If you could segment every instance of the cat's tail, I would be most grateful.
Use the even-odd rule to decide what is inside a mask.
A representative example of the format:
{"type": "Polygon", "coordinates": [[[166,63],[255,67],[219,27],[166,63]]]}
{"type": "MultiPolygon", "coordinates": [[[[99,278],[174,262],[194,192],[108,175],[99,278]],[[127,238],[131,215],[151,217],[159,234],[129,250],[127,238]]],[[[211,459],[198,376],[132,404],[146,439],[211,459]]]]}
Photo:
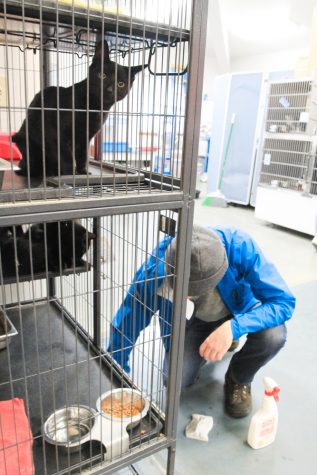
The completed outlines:
{"type": "Polygon", "coordinates": [[[24,133],[19,132],[12,137],[12,141],[14,141],[18,147],[22,155],[22,158],[19,163],[19,168],[21,169],[15,171],[16,174],[20,176],[28,176],[28,168],[31,177],[42,177],[43,173],[41,165],[41,156],[38,160],[36,157],[38,153],[38,148],[32,141],[30,137],[27,145],[26,137],[24,133]],[[29,165],[28,167],[27,152],[27,146],[28,145],[29,161],[29,165]],[[34,166],[35,162],[38,165],[34,166]]]}

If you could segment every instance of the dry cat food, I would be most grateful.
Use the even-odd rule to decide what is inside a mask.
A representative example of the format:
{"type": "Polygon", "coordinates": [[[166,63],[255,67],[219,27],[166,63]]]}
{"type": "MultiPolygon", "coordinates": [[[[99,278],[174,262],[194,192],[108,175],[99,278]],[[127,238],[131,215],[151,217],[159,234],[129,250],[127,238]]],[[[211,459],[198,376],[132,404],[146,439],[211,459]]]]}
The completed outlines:
{"type": "Polygon", "coordinates": [[[111,395],[103,399],[101,403],[101,407],[102,411],[115,417],[129,417],[136,416],[140,414],[144,408],[145,404],[144,400],[139,396],[134,394],[122,392],[122,393],[111,395]]]}

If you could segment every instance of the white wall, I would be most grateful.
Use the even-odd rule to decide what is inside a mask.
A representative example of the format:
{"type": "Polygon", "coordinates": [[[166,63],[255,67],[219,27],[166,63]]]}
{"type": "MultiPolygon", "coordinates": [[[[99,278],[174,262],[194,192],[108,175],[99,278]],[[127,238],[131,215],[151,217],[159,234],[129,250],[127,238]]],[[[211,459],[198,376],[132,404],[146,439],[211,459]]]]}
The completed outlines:
{"type": "MultiPolygon", "coordinates": [[[[283,51],[279,51],[272,53],[249,56],[244,56],[231,58],[230,67],[230,71],[225,71],[218,63],[213,51],[211,44],[208,40],[209,31],[207,37],[203,90],[203,97],[208,97],[208,102],[203,100],[203,107],[201,123],[203,129],[212,122],[215,80],[219,76],[227,73],[250,72],[262,72],[266,73],[274,71],[291,71],[295,69],[298,57],[304,56],[308,53],[306,49],[297,49],[283,51]]],[[[203,137],[201,137],[200,149],[203,149],[204,145],[203,137]]]]}
{"type": "Polygon", "coordinates": [[[224,72],[219,66],[215,57],[211,51],[206,51],[205,64],[204,72],[203,89],[203,93],[208,95],[209,99],[212,99],[214,87],[214,82],[216,77],[224,73],[224,72]]]}
{"type": "Polygon", "coordinates": [[[294,49],[296,50],[277,51],[273,53],[263,54],[251,56],[246,56],[233,58],[231,62],[231,72],[253,71],[268,72],[273,71],[294,70],[295,68],[298,57],[303,56],[308,52],[304,49],[294,49]]]}
{"type": "MultiPolygon", "coordinates": [[[[279,51],[273,53],[256,55],[252,56],[246,56],[236,57],[231,59],[230,69],[229,73],[248,72],[262,72],[283,71],[294,70],[295,68],[298,57],[304,56],[307,54],[307,50],[303,49],[297,49],[293,50],[279,51]]],[[[207,48],[205,63],[203,90],[203,94],[208,94],[208,98],[212,101],[214,92],[214,81],[217,76],[226,73],[219,66],[216,59],[211,50],[207,48]]]]}

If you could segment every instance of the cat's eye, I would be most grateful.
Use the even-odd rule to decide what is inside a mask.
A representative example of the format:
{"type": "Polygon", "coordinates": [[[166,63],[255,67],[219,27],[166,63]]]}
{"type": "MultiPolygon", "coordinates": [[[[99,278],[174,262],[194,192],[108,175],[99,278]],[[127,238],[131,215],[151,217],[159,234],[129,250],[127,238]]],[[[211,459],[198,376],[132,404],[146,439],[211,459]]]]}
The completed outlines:
{"type": "Polygon", "coordinates": [[[103,74],[99,73],[98,74],[98,78],[101,79],[106,79],[107,77],[107,76],[104,72],[103,74]]]}
{"type": "Polygon", "coordinates": [[[123,88],[125,85],[125,83],[121,81],[120,80],[117,84],[119,88],[123,88]]]}

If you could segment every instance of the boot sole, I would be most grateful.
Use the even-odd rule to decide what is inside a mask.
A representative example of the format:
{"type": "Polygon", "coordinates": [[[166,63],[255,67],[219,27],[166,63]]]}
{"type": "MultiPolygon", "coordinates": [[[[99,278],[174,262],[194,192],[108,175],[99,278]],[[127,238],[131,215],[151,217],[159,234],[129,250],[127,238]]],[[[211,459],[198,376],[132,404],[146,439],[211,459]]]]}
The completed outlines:
{"type": "Polygon", "coordinates": [[[247,417],[251,412],[251,408],[247,413],[235,412],[234,412],[225,408],[225,413],[229,416],[236,419],[241,418],[247,417]]]}

